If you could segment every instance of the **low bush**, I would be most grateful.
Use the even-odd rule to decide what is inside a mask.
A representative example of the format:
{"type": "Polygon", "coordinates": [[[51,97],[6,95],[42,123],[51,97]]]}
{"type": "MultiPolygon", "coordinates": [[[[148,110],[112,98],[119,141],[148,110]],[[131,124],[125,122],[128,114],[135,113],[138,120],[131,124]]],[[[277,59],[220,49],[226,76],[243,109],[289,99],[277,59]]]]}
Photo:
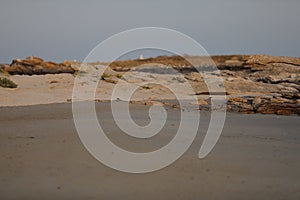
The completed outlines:
{"type": "Polygon", "coordinates": [[[122,74],[117,74],[116,77],[120,79],[122,78],[122,74]]]}
{"type": "Polygon", "coordinates": [[[103,73],[101,77],[101,80],[105,80],[105,78],[107,78],[111,76],[111,75],[104,73],[103,73]]]}
{"type": "Polygon", "coordinates": [[[17,84],[12,81],[9,79],[5,77],[0,77],[0,86],[4,88],[17,88],[17,84]]]}

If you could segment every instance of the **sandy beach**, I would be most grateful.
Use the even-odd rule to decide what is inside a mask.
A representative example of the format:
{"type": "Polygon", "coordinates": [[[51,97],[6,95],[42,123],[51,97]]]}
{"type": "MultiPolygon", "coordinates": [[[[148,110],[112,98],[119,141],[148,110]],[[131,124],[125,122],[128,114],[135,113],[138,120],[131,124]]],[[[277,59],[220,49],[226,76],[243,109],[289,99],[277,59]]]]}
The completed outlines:
{"type": "MultiPolygon", "coordinates": [[[[129,174],[117,171],[105,166],[90,155],[80,141],[73,123],[71,103],[12,107],[0,108],[0,121],[1,125],[0,142],[0,199],[7,199],[253,199],[253,195],[257,199],[300,199],[300,176],[299,172],[300,164],[300,136],[299,117],[295,116],[256,115],[247,115],[228,113],[222,135],[212,152],[203,160],[198,159],[198,152],[209,121],[209,113],[201,112],[201,119],[198,134],[193,144],[181,158],[171,165],[161,170],[145,174],[129,174]]],[[[161,133],[155,138],[138,142],[122,133],[113,122],[108,102],[96,103],[96,108],[99,122],[103,124],[107,135],[113,142],[127,149],[142,152],[157,148],[165,144],[176,131],[178,120],[178,109],[167,109],[171,117],[161,133]]],[[[131,105],[132,116],[137,118],[137,124],[148,120],[148,106],[140,105],[131,105]]]]}
{"type": "MultiPolygon", "coordinates": [[[[299,58],[279,57],[261,55],[247,56],[237,55],[235,56],[218,56],[212,57],[219,68],[211,69],[206,57],[191,57],[199,62],[198,68],[203,70],[204,74],[198,73],[194,67],[188,66],[182,58],[174,57],[159,57],[147,60],[129,60],[114,63],[101,75],[106,66],[98,63],[60,63],[46,62],[36,57],[29,57],[23,60],[14,60],[11,65],[2,65],[2,82],[0,104],[0,199],[162,199],[254,199],[300,199],[300,156],[299,116],[300,112],[299,88],[299,58]],[[109,140],[119,147],[130,152],[143,153],[152,152],[166,146],[174,138],[182,122],[189,122],[183,130],[185,139],[190,134],[191,124],[198,124],[199,118],[181,118],[181,113],[190,113],[189,117],[200,111],[201,115],[196,137],[186,152],[176,161],[165,168],[148,173],[132,174],[118,171],[108,167],[93,157],[83,144],[75,124],[72,102],[95,102],[98,121],[109,140]],[[152,105],[166,108],[166,122],[158,134],[146,139],[138,139],[131,136],[115,122],[117,118],[125,123],[127,128],[131,117],[136,124],[144,127],[150,123],[149,110],[152,105]],[[211,111],[222,112],[227,108],[227,114],[221,136],[209,155],[201,159],[197,158],[210,122],[211,111]],[[126,107],[118,107],[113,117],[110,101],[129,104],[130,117],[126,116],[126,107]],[[227,98],[219,107],[212,104],[212,98],[227,98]],[[16,84],[15,88],[5,88],[5,78],[16,84]],[[130,93],[129,87],[135,89],[130,98],[126,99],[130,93]],[[219,89],[224,83],[224,93],[218,93],[219,89]],[[208,84],[218,86],[211,91],[208,84]],[[150,62],[162,62],[159,66],[150,62]],[[184,106],[178,104],[190,100],[184,106]]],[[[84,118],[89,111],[79,109],[85,122],[90,122],[91,118],[84,118]]],[[[170,152],[177,152],[183,142],[178,144],[170,152]]],[[[91,132],[90,125],[83,125],[87,127],[83,134],[91,132]]],[[[162,115],[158,112],[155,118],[161,120],[162,115]]],[[[145,132],[138,131],[144,137],[145,132]]],[[[88,139],[94,143],[93,138],[88,139]]]]}
{"type": "Polygon", "coordinates": [[[144,0],[114,1],[40,1],[26,0],[22,1],[0,1],[0,22],[1,26],[0,49],[0,200],[185,200],[300,200],[300,11],[300,0],[278,0],[248,1],[235,0],[197,1],[148,1],[144,0]]]}

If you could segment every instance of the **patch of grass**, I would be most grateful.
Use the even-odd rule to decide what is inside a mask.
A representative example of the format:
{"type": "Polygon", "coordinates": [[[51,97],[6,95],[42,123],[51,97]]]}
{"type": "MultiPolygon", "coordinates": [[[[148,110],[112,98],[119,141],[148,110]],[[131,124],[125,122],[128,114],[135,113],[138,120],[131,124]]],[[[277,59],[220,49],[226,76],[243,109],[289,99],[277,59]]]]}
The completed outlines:
{"type": "Polygon", "coordinates": [[[101,77],[101,80],[105,80],[105,78],[107,78],[111,76],[111,75],[104,73],[103,73],[101,77]]]}
{"type": "Polygon", "coordinates": [[[5,77],[0,77],[0,86],[4,88],[17,88],[17,84],[12,81],[9,79],[5,77]]]}
{"type": "Polygon", "coordinates": [[[77,77],[81,77],[85,75],[86,74],[88,73],[84,71],[82,71],[78,70],[80,71],[75,71],[73,74],[74,77],[79,76],[77,77]]]}
{"type": "Polygon", "coordinates": [[[116,77],[120,79],[122,78],[122,74],[117,74],[116,77]]]}

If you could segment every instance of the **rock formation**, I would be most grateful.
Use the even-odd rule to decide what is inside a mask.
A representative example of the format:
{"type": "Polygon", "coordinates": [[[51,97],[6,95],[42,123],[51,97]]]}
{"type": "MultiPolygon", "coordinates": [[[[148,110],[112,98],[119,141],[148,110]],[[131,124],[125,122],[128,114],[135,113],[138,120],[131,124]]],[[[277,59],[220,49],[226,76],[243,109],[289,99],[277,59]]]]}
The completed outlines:
{"type": "MultiPolygon", "coordinates": [[[[130,70],[157,73],[159,70],[163,75],[166,71],[165,68],[161,68],[157,63],[169,66],[184,74],[186,79],[189,81],[196,91],[196,94],[199,95],[199,105],[200,109],[209,109],[209,99],[204,100],[201,95],[209,94],[202,76],[198,73],[197,68],[204,72],[212,69],[211,65],[215,64],[219,70],[225,85],[228,100],[227,105],[227,109],[232,112],[251,113],[273,114],[286,115],[295,114],[300,115],[300,58],[283,57],[264,55],[230,55],[226,56],[198,57],[188,57],[197,65],[193,66],[185,60],[177,56],[169,57],[160,57],[148,59],[131,61],[116,61],[110,65],[116,71],[126,71],[130,70]],[[138,65],[143,65],[147,63],[156,63],[157,69],[154,66],[140,71],[138,65]]],[[[217,73],[213,71],[209,73],[217,73]]]]}
{"type": "MultiPolygon", "coordinates": [[[[171,84],[181,84],[188,80],[194,90],[199,100],[197,103],[200,109],[210,109],[210,101],[207,95],[219,95],[217,94],[210,94],[202,76],[196,69],[200,69],[203,73],[214,74],[223,78],[227,97],[227,109],[232,112],[269,114],[288,115],[293,114],[300,115],[300,58],[283,57],[264,55],[228,55],[224,56],[201,57],[197,56],[188,56],[188,60],[193,62],[194,66],[185,59],[179,56],[161,56],[154,58],[150,58],[122,61],[116,61],[111,63],[106,76],[101,77],[103,81],[115,84],[121,79],[131,83],[142,82],[150,77],[153,81],[162,77],[171,84]],[[174,71],[180,72],[181,76],[174,77],[174,71]],[[134,76],[122,76],[129,72],[134,76]],[[217,67],[219,71],[217,71],[213,64],[217,67]]],[[[79,70],[80,63],[68,62],[66,61],[62,63],[46,62],[43,59],[31,56],[24,60],[16,59],[9,65],[0,65],[0,70],[5,71],[11,75],[18,74],[31,75],[65,73],[73,73],[79,70]]],[[[90,63],[89,66],[97,68],[102,63],[90,63]]],[[[158,91],[162,89],[155,85],[154,90],[158,91]]]]}
{"type": "Polygon", "coordinates": [[[32,56],[30,56],[23,60],[19,59],[14,59],[10,65],[5,65],[3,70],[12,75],[17,75],[15,74],[22,75],[35,75],[48,74],[69,73],[74,73],[75,71],[71,66],[71,65],[65,62],[66,63],[58,63],[47,61],[49,62],[44,62],[44,60],[40,58],[32,56]]]}

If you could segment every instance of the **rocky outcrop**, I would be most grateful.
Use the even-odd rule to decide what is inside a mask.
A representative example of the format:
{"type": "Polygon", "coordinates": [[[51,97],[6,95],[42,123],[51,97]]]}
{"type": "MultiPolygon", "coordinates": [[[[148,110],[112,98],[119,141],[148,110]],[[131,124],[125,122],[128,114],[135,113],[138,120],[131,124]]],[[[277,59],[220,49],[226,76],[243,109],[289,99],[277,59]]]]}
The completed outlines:
{"type": "MultiPolygon", "coordinates": [[[[227,110],[234,112],[288,115],[293,114],[300,115],[300,58],[284,57],[264,55],[227,55],[225,56],[199,57],[200,56],[187,56],[189,62],[182,57],[178,56],[161,56],[154,58],[147,58],[140,60],[114,61],[101,77],[101,81],[105,81],[111,84],[116,84],[121,80],[128,83],[141,84],[148,80],[159,83],[163,80],[167,85],[171,85],[180,89],[181,93],[187,95],[193,95],[190,93],[186,94],[185,88],[181,86],[189,82],[194,90],[194,94],[198,96],[199,101],[194,103],[198,104],[200,109],[208,110],[212,109],[210,104],[209,95],[221,95],[216,93],[209,93],[208,89],[204,80],[203,74],[208,77],[222,77],[226,91],[227,99],[227,110]]],[[[10,65],[0,65],[0,72],[3,71],[12,75],[17,74],[33,75],[44,74],[71,73],[78,71],[78,75],[82,76],[89,72],[79,68],[83,66],[78,62],[66,61],[62,63],[46,62],[43,59],[31,56],[23,60],[19,59],[15,59],[10,65]]],[[[152,91],[154,95],[164,98],[173,98],[161,87],[156,85],[151,87],[147,86],[142,87],[142,91],[152,91]]],[[[88,69],[96,69],[104,63],[85,63],[88,69]]]]}
{"type": "MultiPolygon", "coordinates": [[[[220,71],[220,76],[222,76],[228,97],[227,107],[229,111],[245,113],[256,113],[269,114],[288,115],[293,114],[300,115],[300,58],[283,57],[264,55],[230,55],[226,56],[212,56],[211,59],[207,57],[189,57],[188,59],[193,61],[196,66],[192,66],[176,56],[172,62],[168,61],[174,57],[159,57],[158,59],[152,58],[149,62],[158,63],[167,65],[176,63],[176,66],[171,66],[176,70],[184,74],[185,79],[189,81],[196,91],[196,94],[200,99],[198,103],[200,109],[210,109],[210,102],[201,100],[203,95],[209,95],[208,91],[203,78],[197,71],[197,68],[204,72],[218,74],[212,65],[215,65],[220,71]]],[[[112,68],[117,71],[126,71],[131,70],[136,71],[149,72],[153,74],[173,74],[172,69],[167,68],[163,68],[158,65],[146,68],[144,67],[139,69],[137,65],[139,61],[126,61],[126,68],[122,68],[124,61],[112,63],[112,68]]],[[[147,64],[147,59],[143,59],[143,65],[147,64]]]]}
{"type": "MultiPolygon", "coordinates": [[[[300,115],[300,58],[283,57],[264,55],[241,56],[235,55],[233,56],[213,56],[212,58],[221,72],[225,85],[226,91],[229,95],[227,105],[228,110],[233,112],[250,113],[275,114],[282,115],[289,115],[293,114],[300,115]]],[[[193,80],[200,80],[194,78],[193,80]]]]}
{"type": "Polygon", "coordinates": [[[15,74],[22,75],[33,75],[50,74],[69,73],[73,73],[76,71],[72,68],[71,64],[65,62],[65,63],[46,62],[45,63],[43,59],[37,57],[31,56],[23,60],[19,59],[14,59],[10,65],[5,65],[3,69],[3,70],[12,75],[17,75],[15,74]]]}

